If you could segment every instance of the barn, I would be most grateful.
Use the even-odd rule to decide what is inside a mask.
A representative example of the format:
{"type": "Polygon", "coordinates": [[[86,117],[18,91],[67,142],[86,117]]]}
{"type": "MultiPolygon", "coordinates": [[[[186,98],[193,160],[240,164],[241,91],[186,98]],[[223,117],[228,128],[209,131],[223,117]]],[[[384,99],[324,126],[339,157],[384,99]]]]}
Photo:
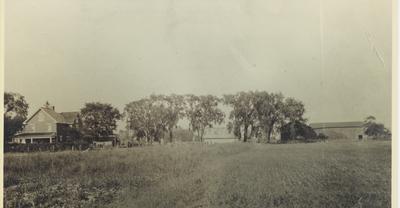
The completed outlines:
{"type": "Polygon", "coordinates": [[[203,136],[203,141],[208,144],[221,143],[230,143],[235,141],[238,139],[235,139],[234,135],[228,131],[226,127],[214,127],[212,128],[207,128],[203,136]]]}
{"type": "Polygon", "coordinates": [[[310,125],[317,134],[321,134],[321,133],[329,137],[327,138],[329,139],[348,139],[352,140],[363,139],[367,137],[364,133],[364,129],[363,127],[364,123],[359,121],[354,121],[356,122],[338,122],[316,123],[311,123],[310,125]]]}

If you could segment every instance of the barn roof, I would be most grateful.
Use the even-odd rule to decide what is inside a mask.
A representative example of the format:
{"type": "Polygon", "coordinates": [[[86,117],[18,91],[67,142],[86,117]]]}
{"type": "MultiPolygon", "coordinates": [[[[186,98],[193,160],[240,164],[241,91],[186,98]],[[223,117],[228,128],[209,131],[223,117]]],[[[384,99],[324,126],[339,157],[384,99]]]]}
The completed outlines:
{"type": "Polygon", "coordinates": [[[362,127],[364,123],[360,121],[355,121],[351,122],[335,122],[317,123],[311,123],[310,126],[314,129],[331,128],[345,128],[358,127],[362,127]]]}

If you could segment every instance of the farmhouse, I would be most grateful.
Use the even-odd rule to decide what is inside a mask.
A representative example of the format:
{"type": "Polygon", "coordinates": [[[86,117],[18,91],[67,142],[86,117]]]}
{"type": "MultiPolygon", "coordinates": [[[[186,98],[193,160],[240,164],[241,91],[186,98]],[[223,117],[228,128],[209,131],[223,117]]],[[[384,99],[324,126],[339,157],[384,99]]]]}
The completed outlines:
{"type": "Polygon", "coordinates": [[[356,121],[357,122],[339,122],[317,123],[311,123],[310,125],[317,134],[323,133],[324,134],[330,139],[362,139],[367,137],[364,133],[363,124],[365,123],[356,121]]]}
{"type": "Polygon", "coordinates": [[[61,142],[66,140],[70,137],[72,132],[80,127],[81,123],[79,115],[79,112],[65,112],[59,113],[55,112],[55,106],[50,106],[47,102],[44,106],[39,109],[29,118],[24,122],[24,127],[21,132],[17,133],[12,140],[13,143],[48,143],[61,142]]]}
{"type": "Polygon", "coordinates": [[[226,127],[215,127],[213,128],[207,128],[204,133],[203,138],[204,142],[208,144],[221,143],[227,143],[236,141],[236,140],[233,134],[228,131],[226,127]]]}

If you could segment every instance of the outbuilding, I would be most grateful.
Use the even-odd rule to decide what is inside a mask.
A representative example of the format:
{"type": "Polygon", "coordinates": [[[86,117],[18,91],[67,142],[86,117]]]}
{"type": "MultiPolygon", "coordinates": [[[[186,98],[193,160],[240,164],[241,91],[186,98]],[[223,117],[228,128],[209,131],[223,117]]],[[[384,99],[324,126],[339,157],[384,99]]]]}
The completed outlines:
{"type": "Polygon", "coordinates": [[[207,128],[203,136],[203,141],[208,144],[223,143],[231,143],[236,141],[235,136],[231,133],[228,131],[226,127],[215,127],[211,128],[207,128]]]}
{"type": "Polygon", "coordinates": [[[323,134],[329,137],[327,138],[329,139],[343,139],[358,140],[366,138],[366,136],[364,133],[364,123],[359,121],[354,121],[356,122],[337,122],[315,123],[311,123],[310,125],[317,134],[323,134]]]}

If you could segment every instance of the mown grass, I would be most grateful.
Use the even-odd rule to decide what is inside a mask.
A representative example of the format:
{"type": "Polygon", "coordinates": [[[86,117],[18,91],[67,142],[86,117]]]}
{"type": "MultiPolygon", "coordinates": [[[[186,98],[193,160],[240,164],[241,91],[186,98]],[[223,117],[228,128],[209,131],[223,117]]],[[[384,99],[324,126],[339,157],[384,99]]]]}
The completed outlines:
{"type": "Polygon", "coordinates": [[[186,144],[158,146],[138,148],[85,152],[36,153],[27,154],[6,154],[4,171],[5,195],[5,207],[186,207],[390,207],[390,181],[391,149],[390,142],[372,142],[352,142],[272,145],[258,144],[226,144],[222,145],[186,144]]]}

